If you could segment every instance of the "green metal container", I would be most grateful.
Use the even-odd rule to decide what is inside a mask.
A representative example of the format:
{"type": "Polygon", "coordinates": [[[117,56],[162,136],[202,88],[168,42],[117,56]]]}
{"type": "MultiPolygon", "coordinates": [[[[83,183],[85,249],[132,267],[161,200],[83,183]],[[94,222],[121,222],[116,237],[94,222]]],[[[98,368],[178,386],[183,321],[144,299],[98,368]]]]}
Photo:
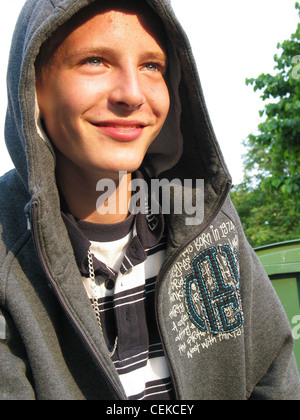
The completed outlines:
{"type": "Polygon", "coordinates": [[[292,327],[294,339],[295,339],[295,355],[300,373],[300,239],[296,240],[273,244],[257,248],[255,250],[269,277],[284,307],[292,327]]]}

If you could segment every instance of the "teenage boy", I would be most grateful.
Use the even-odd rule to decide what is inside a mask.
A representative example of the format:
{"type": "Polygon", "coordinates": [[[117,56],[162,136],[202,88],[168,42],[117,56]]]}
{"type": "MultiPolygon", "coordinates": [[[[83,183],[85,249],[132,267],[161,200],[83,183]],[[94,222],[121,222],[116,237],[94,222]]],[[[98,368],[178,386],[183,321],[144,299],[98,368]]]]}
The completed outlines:
{"type": "Polygon", "coordinates": [[[167,0],[94,1],[90,0],[28,0],[25,5],[16,27],[8,73],[9,105],[6,126],[6,142],[17,169],[1,178],[0,313],[5,330],[0,339],[0,399],[299,399],[299,378],[293,354],[293,341],[288,321],[265,273],[244,235],[239,219],[229,199],[231,180],[209,120],[188,42],[167,0]],[[161,204],[170,201],[168,210],[155,201],[151,189],[157,180],[164,188],[162,194],[155,197],[161,204]],[[196,207],[194,219],[190,211],[202,198],[204,211],[200,218],[196,207]],[[164,195],[171,185],[175,185],[175,194],[164,195]],[[204,180],[204,190],[199,192],[200,180],[204,180]]]}

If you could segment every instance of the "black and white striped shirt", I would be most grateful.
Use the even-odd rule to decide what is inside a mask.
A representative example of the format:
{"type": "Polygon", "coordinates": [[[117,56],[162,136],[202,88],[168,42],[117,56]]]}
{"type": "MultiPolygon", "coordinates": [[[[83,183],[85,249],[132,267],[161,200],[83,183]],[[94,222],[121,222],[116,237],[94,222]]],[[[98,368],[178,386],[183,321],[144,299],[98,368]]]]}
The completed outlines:
{"type": "Polygon", "coordinates": [[[102,329],[109,351],[114,353],[111,357],[125,391],[128,398],[133,400],[160,399],[164,400],[173,399],[173,386],[157,327],[155,316],[155,298],[156,280],[164,258],[166,245],[163,215],[148,216],[143,214],[131,215],[123,222],[115,225],[99,225],[77,220],[65,211],[63,215],[74,250],[75,256],[82,275],[84,285],[91,301],[100,313],[102,329]],[[87,255],[88,251],[92,252],[97,286],[91,290],[91,281],[89,274],[87,255]],[[117,345],[114,351],[117,339],[117,345]]]}

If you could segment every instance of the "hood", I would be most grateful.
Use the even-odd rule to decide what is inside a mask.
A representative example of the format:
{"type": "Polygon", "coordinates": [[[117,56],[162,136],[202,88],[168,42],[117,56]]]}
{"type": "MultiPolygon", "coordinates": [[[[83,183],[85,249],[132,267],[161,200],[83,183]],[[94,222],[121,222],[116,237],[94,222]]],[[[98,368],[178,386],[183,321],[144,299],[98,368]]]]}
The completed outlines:
{"type": "MultiPolygon", "coordinates": [[[[189,42],[170,5],[168,0],[146,0],[163,22],[168,38],[168,53],[173,72],[170,82],[171,108],[166,123],[160,134],[149,149],[147,160],[156,176],[172,179],[204,179],[207,191],[215,197],[219,196],[230,181],[230,177],[213,131],[206,107],[196,67],[189,42]]],[[[20,178],[31,196],[37,196],[49,202],[58,198],[55,177],[55,158],[51,144],[39,126],[39,114],[36,101],[34,64],[41,46],[52,33],[81,9],[97,0],[28,0],[25,4],[18,20],[13,38],[9,63],[7,80],[8,86],[8,108],[5,129],[6,144],[20,178]]]]}

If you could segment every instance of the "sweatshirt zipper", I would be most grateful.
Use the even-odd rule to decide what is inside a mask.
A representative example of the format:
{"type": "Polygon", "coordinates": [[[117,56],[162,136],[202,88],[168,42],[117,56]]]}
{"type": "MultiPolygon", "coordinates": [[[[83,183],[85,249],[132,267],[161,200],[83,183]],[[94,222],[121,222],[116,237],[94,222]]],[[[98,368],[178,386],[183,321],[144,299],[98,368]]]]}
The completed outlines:
{"type": "Polygon", "coordinates": [[[90,344],[88,339],[84,331],[71,312],[68,307],[65,303],[64,298],[61,293],[54,280],[48,268],[44,258],[43,252],[41,248],[38,232],[37,219],[37,213],[38,203],[33,201],[32,206],[32,216],[31,221],[28,221],[28,228],[32,229],[35,244],[37,252],[40,262],[53,291],[69,319],[77,332],[81,337],[85,346],[97,364],[101,369],[104,375],[113,391],[116,395],[119,400],[123,400],[123,396],[121,394],[118,389],[116,389],[110,378],[110,376],[105,366],[102,361],[93,348],[90,344]]]}
{"type": "Polygon", "coordinates": [[[175,377],[173,369],[167,353],[166,347],[161,330],[158,317],[158,309],[157,311],[158,303],[158,297],[160,286],[165,275],[172,263],[182,252],[186,247],[198,237],[201,233],[205,231],[215,218],[220,211],[232,187],[232,185],[229,181],[226,186],[225,190],[222,196],[216,209],[197,233],[190,239],[183,244],[176,252],[173,257],[171,261],[164,266],[162,270],[159,274],[157,278],[157,284],[155,300],[155,309],[156,321],[158,330],[163,348],[166,360],[173,383],[176,399],[179,399],[179,394],[176,385],[175,377]]]}

